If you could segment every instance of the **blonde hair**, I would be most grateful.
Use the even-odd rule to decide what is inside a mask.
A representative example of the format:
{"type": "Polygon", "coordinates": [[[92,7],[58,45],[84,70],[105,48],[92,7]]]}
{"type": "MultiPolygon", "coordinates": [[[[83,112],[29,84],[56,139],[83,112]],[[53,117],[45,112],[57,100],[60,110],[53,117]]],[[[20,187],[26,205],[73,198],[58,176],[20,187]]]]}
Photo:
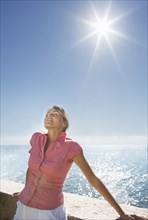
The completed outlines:
{"type": "Polygon", "coordinates": [[[66,123],[66,125],[63,129],[64,133],[66,131],[69,126],[69,122],[68,117],[64,109],[61,107],[55,105],[49,109],[48,112],[53,111],[51,110],[56,110],[57,111],[61,114],[63,119],[66,123]]]}

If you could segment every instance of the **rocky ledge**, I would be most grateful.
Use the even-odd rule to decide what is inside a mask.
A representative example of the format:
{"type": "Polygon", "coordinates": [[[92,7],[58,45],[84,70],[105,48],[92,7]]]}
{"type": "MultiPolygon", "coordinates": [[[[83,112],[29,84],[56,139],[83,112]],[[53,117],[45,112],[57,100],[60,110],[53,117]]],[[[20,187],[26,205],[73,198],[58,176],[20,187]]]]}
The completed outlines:
{"type": "MultiPolygon", "coordinates": [[[[64,193],[65,199],[65,205],[68,215],[68,219],[71,220],[115,220],[119,217],[115,210],[105,201],[100,200],[84,196],[68,193],[64,193]]],[[[12,218],[15,212],[16,208],[16,204],[17,200],[11,195],[15,192],[18,192],[22,190],[24,186],[23,184],[14,182],[13,181],[1,180],[0,193],[0,220],[12,220],[12,218]]],[[[148,209],[135,207],[122,204],[121,205],[121,206],[126,213],[129,214],[134,214],[142,216],[148,218],[148,209]]]]}

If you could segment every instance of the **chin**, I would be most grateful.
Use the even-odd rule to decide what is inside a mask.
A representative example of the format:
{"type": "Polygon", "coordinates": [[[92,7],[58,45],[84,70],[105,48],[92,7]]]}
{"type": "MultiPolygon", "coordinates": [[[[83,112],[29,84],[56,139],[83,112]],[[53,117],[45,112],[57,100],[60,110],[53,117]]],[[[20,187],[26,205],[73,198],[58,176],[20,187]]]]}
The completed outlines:
{"type": "Polygon", "coordinates": [[[48,129],[54,128],[55,127],[51,125],[49,126],[50,125],[45,125],[45,128],[48,129]]]}

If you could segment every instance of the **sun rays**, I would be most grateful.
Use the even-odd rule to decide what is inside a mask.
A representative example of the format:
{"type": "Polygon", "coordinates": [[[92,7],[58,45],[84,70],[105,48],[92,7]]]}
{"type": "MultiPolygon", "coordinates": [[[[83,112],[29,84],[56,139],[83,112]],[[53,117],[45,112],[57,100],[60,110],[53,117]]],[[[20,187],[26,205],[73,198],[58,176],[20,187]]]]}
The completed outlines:
{"type": "Polygon", "coordinates": [[[128,35],[124,33],[115,26],[118,26],[120,21],[121,20],[130,13],[132,12],[130,11],[126,12],[117,16],[112,13],[112,17],[110,14],[111,14],[111,6],[112,2],[110,0],[103,15],[99,13],[98,8],[94,6],[94,5],[91,1],[90,6],[92,16],[91,19],[84,18],[82,17],[74,16],[79,24],[81,24],[82,28],[87,30],[87,34],[86,34],[81,38],[73,44],[72,48],[74,48],[81,45],[82,44],[87,41],[88,43],[92,40],[94,43],[94,47],[90,61],[88,69],[88,73],[90,71],[93,64],[97,56],[100,52],[99,50],[102,44],[107,44],[108,47],[116,64],[117,68],[119,68],[119,63],[116,56],[115,47],[116,40],[120,39],[125,40],[132,41],[128,36],[128,35]]]}

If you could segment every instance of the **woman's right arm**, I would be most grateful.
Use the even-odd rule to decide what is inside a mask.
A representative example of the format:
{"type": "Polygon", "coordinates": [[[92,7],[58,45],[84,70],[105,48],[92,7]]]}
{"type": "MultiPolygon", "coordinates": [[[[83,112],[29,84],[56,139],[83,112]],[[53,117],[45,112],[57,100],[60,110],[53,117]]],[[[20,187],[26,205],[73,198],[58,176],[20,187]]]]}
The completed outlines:
{"type": "MultiPolygon", "coordinates": [[[[29,169],[29,167],[26,172],[26,179],[25,184],[26,186],[29,176],[29,171],[30,173],[29,169]]],[[[14,198],[15,197],[19,197],[17,196],[21,193],[20,192],[17,192],[13,193],[14,198]]]]}

